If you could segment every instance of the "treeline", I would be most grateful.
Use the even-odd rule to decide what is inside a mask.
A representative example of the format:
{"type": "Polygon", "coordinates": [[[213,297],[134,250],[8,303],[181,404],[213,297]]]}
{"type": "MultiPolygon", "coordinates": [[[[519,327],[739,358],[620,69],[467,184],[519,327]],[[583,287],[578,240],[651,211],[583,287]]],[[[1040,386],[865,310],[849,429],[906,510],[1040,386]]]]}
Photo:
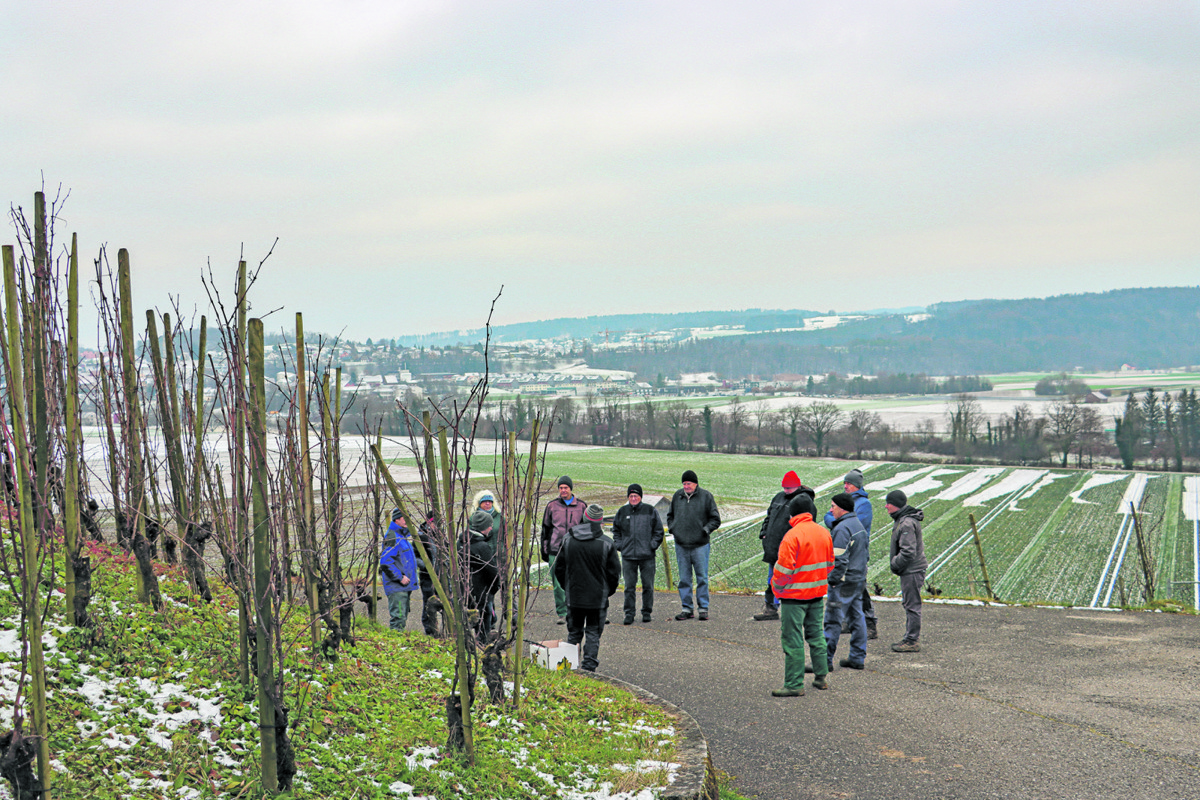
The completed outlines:
{"type": "Polygon", "coordinates": [[[978,376],[955,376],[939,379],[920,374],[910,374],[904,373],[846,377],[831,373],[819,384],[810,377],[806,389],[806,394],[831,396],[882,395],[915,394],[955,394],[967,392],[989,391],[993,388],[991,382],[978,376]]]}
{"type": "Polygon", "coordinates": [[[632,405],[616,398],[589,397],[581,404],[569,398],[516,399],[491,406],[483,423],[483,436],[496,436],[510,430],[526,430],[528,421],[540,414],[553,420],[552,440],[572,443],[674,450],[896,460],[947,458],[963,464],[975,462],[1086,468],[1119,462],[1127,469],[1195,470],[1200,464],[1200,403],[1195,390],[1161,394],[1151,390],[1140,399],[1130,394],[1115,438],[1106,431],[1104,416],[1076,394],[1051,403],[1042,415],[1025,403],[996,421],[985,417],[979,402],[967,393],[950,396],[941,423],[929,420],[910,431],[895,430],[876,413],[860,409],[847,413],[828,400],[798,401],[778,409],[764,398],[748,400],[737,396],[719,411],[710,406],[691,408],[684,402],[655,403],[648,399],[632,405]]]}

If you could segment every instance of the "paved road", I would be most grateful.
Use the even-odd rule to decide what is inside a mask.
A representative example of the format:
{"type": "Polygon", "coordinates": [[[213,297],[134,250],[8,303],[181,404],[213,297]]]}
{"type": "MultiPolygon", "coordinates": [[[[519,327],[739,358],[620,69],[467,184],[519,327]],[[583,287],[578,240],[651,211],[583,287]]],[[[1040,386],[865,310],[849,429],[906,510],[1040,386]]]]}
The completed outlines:
{"type": "MultiPolygon", "coordinates": [[[[615,608],[601,643],[599,671],[641,686],[690,711],[708,737],[716,766],[736,777],[735,786],[749,796],[772,800],[807,798],[1155,798],[1200,798],[1200,618],[1164,614],[926,604],[921,654],[893,654],[886,645],[900,638],[903,610],[894,602],[878,602],[881,638],[870,644],[866,671],[835,669],[829,691],[809,690],[804,698],[776,699],[768,694],[783,683],[778,622],[753,622],[760,598],[714,596],[711,621],[674,622],[678,597],[660,592],[654,622],[624,627],[615,608]]],[[[531,624],[530,638],[561,638],[544,591],[531,624]]]]}

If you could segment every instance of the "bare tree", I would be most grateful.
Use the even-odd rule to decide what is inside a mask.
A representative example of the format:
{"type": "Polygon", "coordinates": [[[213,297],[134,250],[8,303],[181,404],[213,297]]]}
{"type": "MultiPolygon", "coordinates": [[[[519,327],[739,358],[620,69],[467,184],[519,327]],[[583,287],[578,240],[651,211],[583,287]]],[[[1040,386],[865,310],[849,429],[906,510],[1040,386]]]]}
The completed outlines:
{"type": "Polygon", "coordinates": [[[830,434],[839,427],[842,421],[844,414],[835,403],[828,401],[818,401],[803,407],[797,421],[798,426],[815,445],[817,457],[828,454],[827,439],[830,434]]]}
{"type": "Polygon", "coordinates": [[[1047,411],[1048,435],[1061,455],[1061,466],[1066,468],[1069,455],[1075,448],[1082,434],[1085,406],[1081,403],[1078,395],[1072,395],[1067,398],[1054,401],[1047,411]]]}
{"type": "Polygon", "coordinates": [[[669,403],[664,410],[667,428],[671,431],[671,437],[675,450],[681,450],[691,449],[694,436],[695,412],[682,401],[669,403]]]}
{"type": "Polygon", "coordinates": [[[850,414],[850,420],[845,429],[845,433],[848,444],[855,452],[855,457],[861,459],[863,452],[867,447],[873,434],[880,430],[883,425],[880,415],[863,409],[857,409],[850,414]]]}
{"type": "Polygon", "coordinates": [[[947,414],[951,438],[954,444],[956,456],[962,461],[969,462],[977,439],[978,430],[984,418],[981,406],[974,397],[966,393],[956,394],[947,408],[947,414]]]}

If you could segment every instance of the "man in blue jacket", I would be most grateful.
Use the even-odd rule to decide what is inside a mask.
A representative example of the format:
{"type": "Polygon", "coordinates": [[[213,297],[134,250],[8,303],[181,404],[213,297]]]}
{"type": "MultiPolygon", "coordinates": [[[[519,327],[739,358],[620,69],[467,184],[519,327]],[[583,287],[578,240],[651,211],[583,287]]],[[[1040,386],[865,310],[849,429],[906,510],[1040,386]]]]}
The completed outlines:
{"type": "Polygon", "coordinates": [[[418,586],[416,561],[406,522],[398,508],[392,511],[392,521],[383,542],[383,550],[380,560],[380,570],[384,579],[384,588],[388,601],[390,627],[395,630],[404,630],[411,602],[411,594],[418,586]]]}
{"type": "Polygon", "coordinates": [[[627,488],[628,503],[619,509],[613,521],[613,543],[621,555],[624,590],[624,625],[633,624],[636,611],[636,591],[639,574],[642,582],[642,622],[647,623],[651,622],[654,599],[654,585],[656,569],[656,553],[664,538],[663,525],[658,513],[653,507],[642,502],[643,491],[641,485],[634,483],[627,488]]]}
{"type": "Polygon", "coordinates": [[[833,496],[829,515],[834,518],[831,530],[834,556],[834,567],[828,578],[829,590],[827,598],[824,630],[829,664],[833,663],[834,654],[843,628],[850,630],[850,653],[840,661],[840,666],[862,670],[865,664],[867,636],[863,617],[862,598],[869,555],[869,535],[854,512],[855,504],[853,496],[846,492],[833,496]]]}
{"type": "MultiPolygon", "coordinates": [[[[863,475],[858,468],[849,471],[844,477],[844,491],[854,497],[854,511],[869,537],[872,528],[873,512],[864,485],[863,475]]],[[[862,606],[869,639],[877,639],[877,616],[868,590],[864,582],[862,597],[862,606]]],[[[827,513],[824,520],[827,527],[832,527],[833,519],[831,514],[827,513]]]]}

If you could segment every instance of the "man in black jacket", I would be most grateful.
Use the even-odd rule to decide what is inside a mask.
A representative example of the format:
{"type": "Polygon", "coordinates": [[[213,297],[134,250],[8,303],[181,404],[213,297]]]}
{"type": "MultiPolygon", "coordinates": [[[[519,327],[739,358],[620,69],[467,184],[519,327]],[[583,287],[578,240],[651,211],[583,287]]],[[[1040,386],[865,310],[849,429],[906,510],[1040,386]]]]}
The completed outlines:
{"type": "Polygon", "coordinates": [[[565,592],[568,609],[567,624],[569,644],[584,642],[580,667],[584,670],[594,672],[598,664],[599,641],[603,631],[609,598],[615,593],[620,577],[620,565],[616,549],[611,539],[604,536],[602,531],[603,509],[598,505],[592,504],[586,507],[583,522],[571,528],[563,541],[554,564],[554,572],[565,592]]]}
{"type": "Polygon", "coordinates": [[[768,564],[767,584],[764,594],[764,611],[753,616],[754,621],[779,620],[778,605],[771,585],[771,581],[781,542],[790,528],[788,508],[790,501],[803,491],[811,499],[815,499],[815,490],[803,486],[801,480],[795,471],[787,471],[781,482],[782,490],[775,495],[771,502],[761,527],[759,536],[763,544],[763,561],[768,564]]]}
{"type": "Polygon", "coordinates": [[[682,488],[674,494],[667,519],[667,525],[674,538],[679,575],[678,586],[682,609],[675,619],[681,621],[693,618],[693,572],[695,584],[695,600],[701,622],[707,620],[709,607],[708,574],[711,534],[720,527],[721,521],[713,494],[699,487],[696,473],[689,469],[682,474],[682,488]]]}
{"type": "Polygon", "coordinates": [[[642,487],[635,483],[627,488],[628,503],[619,509],[613,521],[613,539],[615,547],[621,554],[624,591],[624,625],[633,624],[636,611],[636,591],[639,574],[642,582],[642,620],[645,624],[651,621],[653,608],[656,565],[656,552],[664,538],[663,525],[656,510],[647,504],[642,503],[642,487]]]}

